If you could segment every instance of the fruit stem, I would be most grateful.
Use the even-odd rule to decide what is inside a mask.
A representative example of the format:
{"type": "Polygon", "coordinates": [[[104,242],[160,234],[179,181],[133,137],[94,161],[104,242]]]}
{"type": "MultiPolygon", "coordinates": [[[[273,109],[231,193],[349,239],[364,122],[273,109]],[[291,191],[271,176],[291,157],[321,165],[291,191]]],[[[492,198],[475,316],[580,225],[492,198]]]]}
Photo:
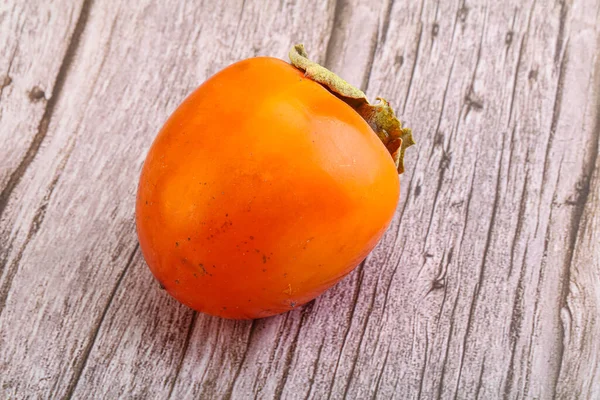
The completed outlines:
{"type": "Polygon", "coordinates": [[[404,173],[404,166],[403,162],[405,149],[415,144],[410,128],[403,128],[401,122],[396,116],[392,108],[386,100],[378,97],[378,103],[374,104],[369,103],[364,93],[321,65],[309,60],[303,44],[297,44],[290,50],[289,57],[292,65],[305,72],[305,76],[322,85],[343,101],[349,105],[363,117],[384,144],[394,160],[399,174],[404,173]]]}

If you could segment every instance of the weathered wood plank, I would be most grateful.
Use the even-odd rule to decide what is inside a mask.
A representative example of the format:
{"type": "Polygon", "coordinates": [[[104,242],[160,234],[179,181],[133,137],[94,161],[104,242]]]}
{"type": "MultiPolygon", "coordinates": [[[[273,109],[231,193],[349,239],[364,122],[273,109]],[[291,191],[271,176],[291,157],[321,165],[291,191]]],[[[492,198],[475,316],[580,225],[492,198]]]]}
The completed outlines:
{"type": "MultiPolygon", "coordinates": [[[[570,229],[570,252],[566,261],[566,273],[561,294],[560,318],[562,325],[560,349],[562,355],[557,379],[556,392],[557,398],[600,398],[600,339],[600,273],[600,156],[600,92],[600,54],[580,54],[578,51],[577,56],[593,56],[595,60],[594,75],[587,90],[587,103],[584,110],[585,116],[581,125],[583,130],[591,132],[592,136],[584,153],[575,155],[583,158],[584,168],[580,179],[577,183],[575,196],[569,200],[569,206],[574,207],[570,229]]],[[[580,46],[585,44],[585,38],[577,38],[580,46]]],[[[593,28],[588,25],[587,30],[593,28]]]]}
{"type": "MultiPolygon", "coordinates": [[[[380,393],[394,394],[399,398],[429,397],[551,398],[560,366],[562,287],[569,282],[567,259],[570,249],[572,219],[576,212],[570,203],[578,198],[578,184],[589,168],[582,155],[590,152],[597,140],[598,132],[580,123],[586,118],[585,104],[594,102],[596,94],[588,89],[598,47],[598,32],[593,27],[598,15],[598,2],[574,2],[570,4],[506,2],[499,4],[458,4],[447,11],[425,2],[423,32],[416,67],[403,72],[404,62],[395,81],[369,85],[374,89],[399,88],[406,97],[406,116],[416,132],[423,132],[415,166],[400,209],[401,222],[395,237],[372,256],[375,277],[366,287],[383,286],[386,294],[373,290],[374,306],[366,332],[367,337],[376,337],[360,349],[359,366],[368,360],[388,359],[379,382],[365,369],[355,380],[378,385],[380,393]],[[400,314],[409,320],[402,322],[393,316],[400,314]]],[[[398,58],[406,56],[384,48],[372,74],[388,77],[398,58]]],[[[405,40],[398,34],[407,26],[399,21],[400,31],[389,30],[387,40],[405,40]]],[[[598,110],[586,112],[594,119],[598,110]]],[[[578,311],[589,315],[590,308],[578,311]]]]}
{"type": "MultiPolygon", "coordinates": [[[[0,394],[9,397],[277,398],[593,398],[600,396],[599,350],[600,270],[600,144],[600,0],[482,2],[387,1],[339,0],[334,3],[240,1],[162,4],[115,0],[84,5],[67,66],[58,71],[60,86],[44,136],[7,195],[0,227],[5,262],[1,272],[6,291],[0,314],[0,394]],[[171,300],[154,282],[137,248],[132,215],[137,175],[149,143],[168,114],[202,80],[237,59],[264,53],[284,58],[291,43],[303,41],[311,54],[369,93],[389,98],[415,132],[420,144],[407,153],[407,172],[402,178],[402,199],[391,228],[368,260],[340,284],[300,310],[254,322],[225,321],[195,313],[171,300]]],[[[32,111],[0,115],[3,127],[22,122],[32,111]]],[[[0,136],[28,149],[30,139],[0,136]]]]}
{"type": "Polygon", "coordinates": [[[7,264],[8,249],[22,249],[28,235],[27,231],[19,231],[19,226],[13,226],[16,220],[24,214],[32,215],[34,211],[25,204],[12,203],[11,213],[5,213],[10,196],[36,155],[48,131],[48,126],[78,44],[78,39],[87,14],[87,8],[81,0],[65,4],[49,1],[38,5],[31,2],[3,2],[0,6],[0,47],[3,51],[0,55],[0,218],[3,222],[0,233],[0,312],[1,312],[16,269],[7,264]]]}

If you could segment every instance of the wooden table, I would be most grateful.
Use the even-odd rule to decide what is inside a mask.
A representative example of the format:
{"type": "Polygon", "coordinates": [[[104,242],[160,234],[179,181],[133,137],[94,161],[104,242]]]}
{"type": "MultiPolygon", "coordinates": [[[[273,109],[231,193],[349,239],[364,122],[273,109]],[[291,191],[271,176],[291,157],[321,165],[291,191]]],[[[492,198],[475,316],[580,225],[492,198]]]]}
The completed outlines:
{"type": "Polygon", "coordinates": [[[7,0],[0,3],[0,373],[0,398],[276,398],[519,399],[523,398],[600,399],[600,0],[485,0],[192,1],[58,0],[34,1],[7,0]],[[285,57],[292,44],[303,41],[312,57],[362,88],[373,98],[379,94],[392,102],[419,142],[407,152],[407,171],[402,177],[402,197],[391,227],[376,250],[344,282],[301,309],[263,320],[237,322],[200,315],[172,300],[152,278],[138,247],[134,224],[134,198],[140,169],[149,145],[166,118],[195,87],[230,62],[257,55],[285,57]]]}

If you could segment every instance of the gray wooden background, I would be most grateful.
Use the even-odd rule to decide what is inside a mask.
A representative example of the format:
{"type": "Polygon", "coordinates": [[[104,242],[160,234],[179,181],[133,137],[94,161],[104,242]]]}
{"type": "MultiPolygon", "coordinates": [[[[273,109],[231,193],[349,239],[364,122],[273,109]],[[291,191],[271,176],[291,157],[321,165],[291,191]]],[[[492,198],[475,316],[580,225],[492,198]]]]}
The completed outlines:
{"type": "Polygon", "coordinates": [[[135,398],[440,399],[600,399],[600,0],[406,0],[256,1],[0,0],[0,398],[135,398]],[[211,75],[234,61],[261,54],[284,58],[292,44],[303,42],[312,56],[369,93],[388,98],[414,133],[419,145],[407,151],[407,171],[402,177],[402,198],[391,227],[376,250],[342,283],[302,309],[264,320],[236,322],[200,315],[170,299],[153,279],[139,251],[134,226],[134,199],[139,172],[149,145],[166,118],[191,91],[211,75]]]}

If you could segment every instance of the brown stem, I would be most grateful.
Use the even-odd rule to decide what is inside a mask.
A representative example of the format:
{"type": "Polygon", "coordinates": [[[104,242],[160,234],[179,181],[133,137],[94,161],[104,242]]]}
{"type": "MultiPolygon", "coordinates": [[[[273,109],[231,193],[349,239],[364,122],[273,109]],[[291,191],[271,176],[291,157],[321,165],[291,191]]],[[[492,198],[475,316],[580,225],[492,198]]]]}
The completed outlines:
{"type": "Polygon", "coordinates": [[[321,65],[309,60],[303,45],[299,43],[291,49],[289,56],[292,65],[305,72],[305,76],[324,86],[358,112],[368,123],[389,151],[396,165],[399,175],[404,172],[403,158],[405,150],[415,143],[410,128],[402,128],[402,124],[387,101],[378,97],[378,103],[374,104],[369,103],[364,93],[321,65]]]}

